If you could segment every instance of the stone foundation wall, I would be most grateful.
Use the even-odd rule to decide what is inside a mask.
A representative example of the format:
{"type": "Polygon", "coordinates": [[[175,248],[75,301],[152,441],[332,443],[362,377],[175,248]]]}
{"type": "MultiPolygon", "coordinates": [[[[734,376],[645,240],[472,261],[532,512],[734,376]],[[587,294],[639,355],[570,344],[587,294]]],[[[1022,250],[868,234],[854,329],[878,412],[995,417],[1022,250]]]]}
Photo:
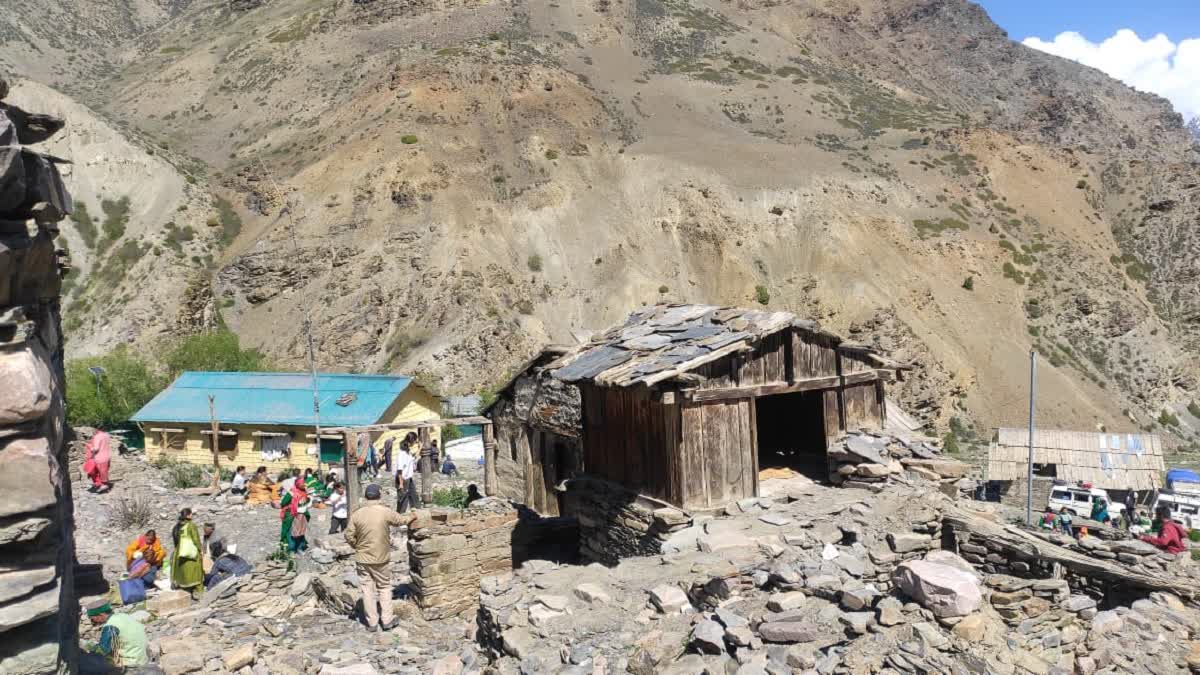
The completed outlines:
{"type": "Polygon", "coordinates": [[[507,503],[489,499],[462,511],[435,511],[421,517],[410,526],[408,549],[412,589],[417,603],[426,619],[439,619],[466,613],[478,607],[480,582],[483,578],[510,572],[513,567],[513,540],[519,514],[507,503]]]}
{"type": "Polygon", "coordinates": [[[640,495],[610,482],[588,477],[579,477],[568,482],[565,503],[565,515],[576,519],[579,524],[580,556],[585,559],[613,566],[622,558],[663,553],[663,544],[673,533],[691,525],[692,517],[687,513],[658,500],[640,495]]]}
{"type": "Polygon", "coordinates": [[[0,76],[0,674],[19,675],[74,670],[76,657],[78,610],[73,581],[74,552],[73,511],[65,437],[63,349],[59,303],[61,272],[54,239],[58,234],[57,223],[71,211],[71,204],[54,162],[29,147],[53,135],[64,125],[60,119],[28,113],[2,102],[9,88],[0,76]]]}

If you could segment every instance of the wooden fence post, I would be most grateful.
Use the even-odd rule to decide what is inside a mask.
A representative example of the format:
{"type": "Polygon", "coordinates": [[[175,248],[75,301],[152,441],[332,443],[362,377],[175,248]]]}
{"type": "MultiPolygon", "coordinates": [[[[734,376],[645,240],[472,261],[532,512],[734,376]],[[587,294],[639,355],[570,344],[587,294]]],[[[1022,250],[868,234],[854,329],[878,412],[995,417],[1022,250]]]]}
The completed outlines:
{"type": "MultiPolygon", "coordinates": [[[[357,470],[357,447],[355,441],[355,434],[351,431],[344,431],[343,436],[344,445],[343,458],[344,481],[346,486],[347,506],[348,514],[359,505],[361,490],[361,485],[358,479],[357,470]]],[[[320,440],[318,436],[318,453],[320,440]]]]}
{"type": "Polygon", "coordinates": [[[209,395],[208,398],[210,413],[210,419],[212,436],[211,440],[214,464],[213,489],[219,489],[220,479],[219,444],[219,424],[215,415],[215,395],[209,395]]]}
{"type": "Polygon", "coordinates": [[[432,502],[432,476],[430,439],[430,435],[428,427],[423,427],[418,430],[418,436],[420,447],[420,462],[419,466],[421,474],[421,497],[422,505],[428,507],[432,502]]]}
{"type": "Polygon", "coordinates": [[[496,468],[496,444],[493,425],[490,421],[482,425],[482,430],[484,461],[484,496],[494,496],[498,493],[496,468]]]}

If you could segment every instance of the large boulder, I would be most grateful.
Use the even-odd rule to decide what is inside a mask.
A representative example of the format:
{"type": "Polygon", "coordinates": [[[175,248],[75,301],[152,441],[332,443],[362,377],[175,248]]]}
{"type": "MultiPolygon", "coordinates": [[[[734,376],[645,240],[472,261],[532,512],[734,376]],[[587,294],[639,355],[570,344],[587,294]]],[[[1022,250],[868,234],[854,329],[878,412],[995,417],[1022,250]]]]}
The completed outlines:
{"type": "Polygon", "coordinates": [[[898,566],[894,574],[894,582],[907,595],[940,618],[967,616],[978,609],[983,601],[978,580],[973,574],[949,565],[925,561],[909,561],[898,566]]]}

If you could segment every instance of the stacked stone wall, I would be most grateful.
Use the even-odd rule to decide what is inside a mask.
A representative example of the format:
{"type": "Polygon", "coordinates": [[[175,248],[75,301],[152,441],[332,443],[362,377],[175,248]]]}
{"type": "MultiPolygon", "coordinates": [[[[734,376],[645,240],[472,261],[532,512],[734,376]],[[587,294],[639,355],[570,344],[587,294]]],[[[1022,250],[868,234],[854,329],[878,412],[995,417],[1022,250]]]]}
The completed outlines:
{"type": "MultiPolygon", "coordinates": [[[[1000,481],[1000,502],[1009,506],[1024,509],[1027,504],[1025,479],[1014,481],[1000,481]]],[[[1048,503],[1050,494],[1054,485],[1054,479],[1050,478],[1035,477],[1033,484],[1033,499],[1032,503],[1035,513],[1044,511],[1048,503]]]]}
{"type": "Polygon", "coordinates": [[[15,675],[57,672],[74,668],[77,639],[78,608],[73,583],[74,552],[71,490],[65,435],[63,352],[59,299],[61,287],[60,251],[55,246],[59,223],[72,209],[54,160],[29,147],[54,135],[64,124],[56,118],[29,113],[2,102],[9,88],[0,76],[0,673],[15,675]]]}
{"type": "Polygon", "coordinates": [[[663,544],[674,533],[691,525],[692,519],[690,515],[663,502],[637,494],[611,482],[585,477],[579,477],[568,482],[565,502],[565,515],[576,519],[579,524],[580,555],[586,559],[613,566],[622,558],[659,554],[663,552],[663,544]]]}
{"type": "Polygon", "coordinates": [[[417,603],[426,619],[438,619],[464,614],[478,608],[480,579],[512,571],[513,565],[513,541],[519,513],[508,504],[489,499],[482,506],[452,511],[435,511],[421,517],[410,526],[408,549],[412,589],[417,603]]]}

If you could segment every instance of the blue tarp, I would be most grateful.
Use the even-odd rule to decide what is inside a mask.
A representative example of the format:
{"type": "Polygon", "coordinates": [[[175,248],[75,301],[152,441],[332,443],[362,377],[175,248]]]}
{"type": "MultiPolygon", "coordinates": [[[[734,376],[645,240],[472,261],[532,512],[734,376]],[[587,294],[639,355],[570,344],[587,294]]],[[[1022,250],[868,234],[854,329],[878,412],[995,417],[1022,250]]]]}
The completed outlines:
{"type": "MultiPolygon", "coordinates": [[[[130,419],[137,422],[208,423],[210,419],[208,396],[214,395],[216,418],[226,424],[297,425],[310,426],[314,425],[312,376],[306,374],[274,373],[185,372],[169,387],[159,394],[130,419]]],[[[378,423],[395,400],[410,384],[412,378],[401,376],[339,374],[317,374],[317,381],[320,404],[320,419],[322,426],[360,426],[378,423]],[[335,402],[349,392],[355,394],[353,401],[344,407],[335,402]]]]}
{"type": "Polygon", "coordinates": [[[1167,473],[1166,480],[1168,489],[1173,489],[1173,484],[1177,482],[1194,483],[1200,484],[1200,474],[1194,471],[1183,469],[1170,469],[1167,473]]]}

